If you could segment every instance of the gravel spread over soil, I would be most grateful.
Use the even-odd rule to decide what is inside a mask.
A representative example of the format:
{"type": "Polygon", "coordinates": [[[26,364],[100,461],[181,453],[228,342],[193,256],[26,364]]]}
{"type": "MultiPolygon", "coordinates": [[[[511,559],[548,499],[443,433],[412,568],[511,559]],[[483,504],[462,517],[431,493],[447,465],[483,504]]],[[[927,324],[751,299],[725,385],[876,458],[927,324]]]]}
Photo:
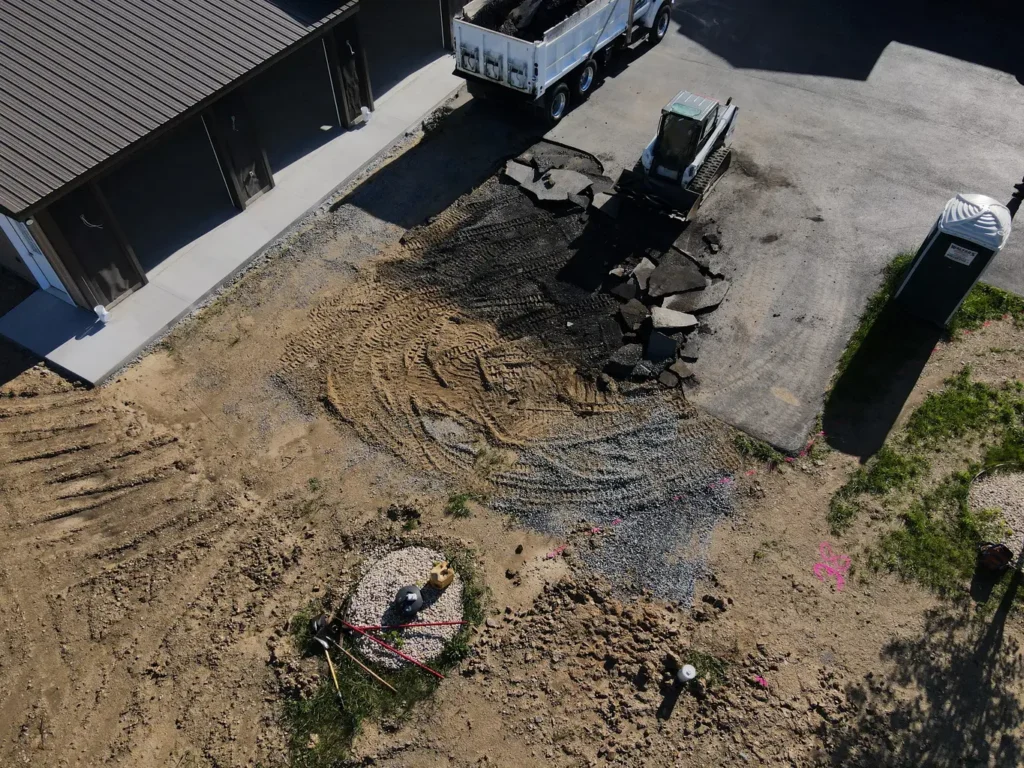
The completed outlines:
{"type": "Polygon", "coordinates": [[[976,510],[989,509],[1001,509],[1003,519],[1010,530],[1004,542],[1016,556],[1024,547],[1024,474],[1018,473],[990,475],[979,480],[972,486],[969,498],[971,506],[976,510]]]}
{"type": "MultiPolygon", "coordinates": [[[[463,582],[458,574],[446,590],[438,590],[426,584],[429,573],[434,564],[446,559],[442,553],[423,547],[410,547],[389,553],[372,565],[360,582],[351,600],[346,620],[355,626],[388,625],[407,623],[458,621],[463,619],[462,600],[463,582]],[[424,603],[423,607],[412,619],[393,609],[392,603],[399,589],[412,583],[420,586],[424,603]]],[[[454,625],[400,630],[401,640],[400,647],[391,638],[383,637],[384,641],[417,660],[424,661],[439,657],[446,643],[456,635],[460,627],[454,625]]],[[[365,657],[385,667],[397,670],[408,663],[365,637],[359,640],[359,648],[365,657]]]]}

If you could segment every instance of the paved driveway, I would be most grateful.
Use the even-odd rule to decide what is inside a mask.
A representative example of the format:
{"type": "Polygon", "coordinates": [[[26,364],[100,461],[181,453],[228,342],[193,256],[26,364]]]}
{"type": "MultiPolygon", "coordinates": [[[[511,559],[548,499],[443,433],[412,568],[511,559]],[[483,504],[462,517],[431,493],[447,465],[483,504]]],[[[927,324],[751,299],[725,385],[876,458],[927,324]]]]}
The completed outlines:
{"type": "MultiPolygon", "coordinates": [[[[1011,20],[1003,15],[1011,5],[992,1],[971,5],[970,14],[949,3],[901,3],[898,18],[882,3],[808,0],[679,0],[669,36],[602,85],[551,134],[551,138],[582,147],[601,157],[609,168],[631,167],[654,130],[659,108],[681,88],[736,101],[741,111],[735,140],[736,160],[701,215],[715,218],[722,230],[724,264],[734,284],[727,302],[713,316],[712,335],[697,366],[702,384],[695,398],[702,407],[730,423],[788,450],[801,448],[813,424],[833,370],[868,296],[879,283],[881,267],[897,252],[915,249],[950,196],[959,191],[980,192],[1005,200],[1024,173],[1024,56],[1021,52],[1021,11],[1011,20]]],[[[1024,295],[1024,230],[1014,236],[985,279],[1024,295]]]]}

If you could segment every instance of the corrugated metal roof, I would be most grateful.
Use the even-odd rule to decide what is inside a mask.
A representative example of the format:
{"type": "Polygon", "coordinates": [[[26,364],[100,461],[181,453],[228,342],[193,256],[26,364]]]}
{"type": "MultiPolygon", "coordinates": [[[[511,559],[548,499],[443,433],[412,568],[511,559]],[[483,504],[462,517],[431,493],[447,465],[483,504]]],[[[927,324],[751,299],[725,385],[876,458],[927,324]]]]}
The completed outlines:
{"type": "Polygon", "coordinates": [[[0,7],[0,208],[11,214],[24,214],[52,193],[178,117],[326,23],[355,8],[357,0],[15,0],[0,7]]]}

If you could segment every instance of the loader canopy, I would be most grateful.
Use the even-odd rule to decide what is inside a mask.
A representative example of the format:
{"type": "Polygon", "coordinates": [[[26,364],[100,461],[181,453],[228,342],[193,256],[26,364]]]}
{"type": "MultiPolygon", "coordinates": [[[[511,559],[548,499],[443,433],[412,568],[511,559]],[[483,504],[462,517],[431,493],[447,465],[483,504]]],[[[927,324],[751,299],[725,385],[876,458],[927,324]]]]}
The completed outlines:
{"type": "Polygon", "coordinates": [[[681,180],[682,173],[692,162],[697,153],[705,119],[718,105],[717,101],[682,91],[662,109],[662,114],[653,154],[652,172],[661,177],[674,180],[681,180]]]}

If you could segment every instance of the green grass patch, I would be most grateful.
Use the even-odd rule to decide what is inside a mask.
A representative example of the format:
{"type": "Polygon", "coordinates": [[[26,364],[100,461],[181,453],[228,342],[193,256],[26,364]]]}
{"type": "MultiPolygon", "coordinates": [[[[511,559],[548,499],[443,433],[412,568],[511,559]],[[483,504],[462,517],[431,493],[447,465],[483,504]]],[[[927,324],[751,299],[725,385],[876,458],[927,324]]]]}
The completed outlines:
{"type": "Polygon", "coordinates": [[[1009,314],[1017,323],[1024,321],[1024,299],[995,287],[984,283],[977,283],[970,292],[950,322],[949,330],[952,335],[964,330],[973,330],[982,326],[985,322],[1000,319],[1009,314]]]}
{"type": "Polygon", "coordinates": [[[909,580],[914,580],[944,595],[956,593],[974,572],[978,543],[999,538],[1001,528],[997,512],[971,512],[967,499],[976,467],[969,470],[953,473],[935,488],[916,501],[901,515],[903,526],[884,535],[870,558],[874,568],[886,568],[909,580]]]}
{"type": "Polygon", "coordinates": [[[831,499],[826,517],[826,521],[833,535],[843,535],[851,528],[860,510],[860,505],[854,500],[841,496],[837,493],[831,499]]]}
{"type": "Polygon", "coordinates": [[[785,456],[769,444],[751,437],[741,432],[737,432],[733,439],[734,447],[741,456],[757,461],[769,464],[777,465],[785,461],[785,456]]]}
{"type": "MultiPolygon", "coordinates": [[[[397,671],[375,668],[376,672],[394,687],[397,693],[389,691],[367,675],[350,659],[332,646],[331,655],[343,700],[338,699],[322,647],[313,642],[309,626],[312,619],[339,604],[329,595],[312,602],[296,614],[290,623],[293,641],[303,653],[318,659],[321,682],[310,696],[284,702],[283,721],[289,731],[290,765],[300,768],[331,768],[347,763],[351,745],[363,722],[384,719],[399,721],[406,717],[414,705],[433,694],[440,681],[418,668],[409,666],[397,671]]],[[[471,627],[484,621],[487,594],[472,553],[466,550],[456,550],[445,553],[463,581],[463,618],[470,623],[447,644],[441,656],[430,663],[431,667],[444,674],[468,656],[471,627]]],[[[356,645],[349,645],[347,650],[360,658],[356,645]]],[[[393,636],[389,642],[397,647],[399,643],[393,636]]]]}
{"type": "Polygon", "coordinates": [[[980,382],[972,381],[970,366],[965,366],[958,374],[946,380],[943,390],[929,394],[907,421],[906,435],[908,442],[932,445],[955,438],[961,438],[970,433],[984,432],[994,427],[1011,425],[1024,414],[1024,399],[1020,395],[1016,382],[1001,390],[980,382]]]}
{"type": "Polygon", "coordinates": [[[682,655],[682,662],[693,666],[696,670],[698,679],[704,679],[709,688],[724,684],[726,680],[727,662],[711,654],[690,648],[682,655]]]}
{"type": "Polygon", "coordinates": [[[445,515],[457,518],[466,518],[471,517],[472,513],[468,505],[471,502],[486,502],[486,495],[470,492],[463,492],[450,495],[444,509],[445,515]]]}
{"type": "Polygon", "coordinates": [[[860,509],[857,496],[864,495],[882,496],[909,488],[927,473],[931,465],[923,456],[902,453],[887,444],[863,467],[858,468],[849,479],[832,497],[826,519],[833,534],[841,535],[851,527],[860,509]]]}
{"type": "Polygon", "coordinates": [[[997,469],[1004,471],[1024,471],[1024,429],[1020,426],[1015,426],[1006,430],[997,444],[988,447],[985,454],[984,461],[985,468],[989,471],[997,469]]]}
{"type": "Polygon", "coordinates": [[[915,253],[904,252],[897,255],[883,270],[883,279],[880,288],[871,296],[855,330],[849,340],[846,348],[838,363],[834,380],[838,379],[846,370],[868,335],[869,331],[882,312],[892,295],[899,286],[906,270],[914,259],[915,253]]]}

